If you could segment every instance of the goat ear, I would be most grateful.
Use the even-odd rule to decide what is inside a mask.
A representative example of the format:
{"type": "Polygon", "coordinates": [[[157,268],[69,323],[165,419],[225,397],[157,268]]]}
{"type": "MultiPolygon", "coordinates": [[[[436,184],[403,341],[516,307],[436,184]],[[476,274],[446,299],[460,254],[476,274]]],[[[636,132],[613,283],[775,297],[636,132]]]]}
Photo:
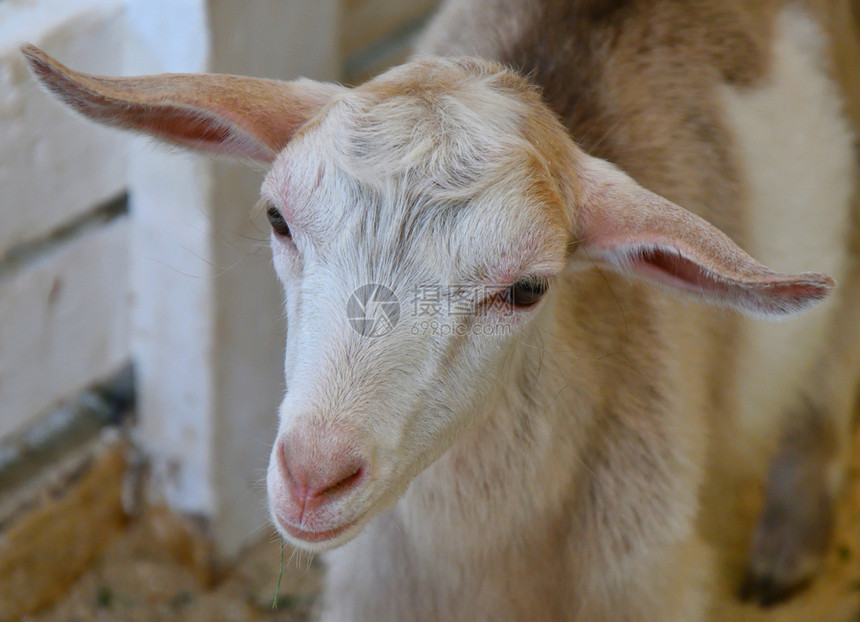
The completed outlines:
{"type": "Polygon", "coordinates": [[[91,119],[105,124],[138,131],[181,146],[212,153],[238,156],[266,162],[272,161],[301,125],[315,114],[344,88],[337,85],[304,80],[289,82],[216,74],[168,74],[142,77],[112,78],[83,74],[70,70],[34,46],[28,44],[20,48],[33,73],[44,86],[72,108],[91,119]]]}
{"type": "Polygon", "coordinates": [[[637,276],[682,290],[696,292],[711,302],[730,306],[753,316],[779,316],[794,313],[824,299],[834,287],[834,281],[826,275],[815,273],[787,274],[777,273],[753,259],[716,228],[701,218],[642,187],[609,163],[586,156],[580,167],[582,198],[576,217],[576,237],[579,243],[575,258],[600,262],[622,273],[637,276]]]}

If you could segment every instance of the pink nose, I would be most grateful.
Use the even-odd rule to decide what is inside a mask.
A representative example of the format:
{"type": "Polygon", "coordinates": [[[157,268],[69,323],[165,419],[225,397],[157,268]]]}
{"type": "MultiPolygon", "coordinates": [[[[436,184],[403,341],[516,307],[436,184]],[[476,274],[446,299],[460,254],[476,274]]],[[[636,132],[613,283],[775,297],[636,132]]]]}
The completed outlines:
{"type": "Polygon", "coordinates": [[[283,440],[279,454],[279,467],[288,489],[292,507],[290,512],[300,524],[303,520],[306,512],[312,512],[329,503],[345,496],[362,485],[369,470],[367,461],[342,439],[330,436],[322,442],[310,442],[296,438],[283,440]]]}

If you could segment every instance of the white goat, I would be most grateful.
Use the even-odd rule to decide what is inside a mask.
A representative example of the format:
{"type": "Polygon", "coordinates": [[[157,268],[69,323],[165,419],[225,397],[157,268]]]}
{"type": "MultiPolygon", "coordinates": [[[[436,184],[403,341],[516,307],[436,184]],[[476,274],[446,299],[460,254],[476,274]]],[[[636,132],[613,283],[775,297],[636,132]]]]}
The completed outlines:
{"type": "Polygon", "coordinates": [[[745,595],[766,604],[783,597],[810,576],[826,548],[849,437],[850,415],[860,368],[860,280],[857,273],[856,157],[847,112],[857,121],[858,81],[850,69],[860,64],[848,2],[715,0],[459,0],[445,5],[420,44],[421,57],[353,89],[305,80],[286,83],[234,76],[174,75],[116,79],[76,74],[29,45],[23,49],[37,78],[69,105],[96,121],[140,131],[192,148],[272,163],[261,192],[273,227],[272,248],[288,311],[286,392],[267,479],[272,519],[284,536],[299,548],[330,552],[324,620],[695,621],[704,615],[710,561],[696,514],[712,517],[729,504],[719,483],[770,470],[764,513],[754,535],[745,595]],[[707,218],[770,264],[785,270],[824,269],[842,282],[837,294],[813,311],[772,326],[725,310],[727,306],[757,317],[787,316],[826,298],[834,282],[819,273],[781,274],[765,268],[695,213],[707,218]]]}

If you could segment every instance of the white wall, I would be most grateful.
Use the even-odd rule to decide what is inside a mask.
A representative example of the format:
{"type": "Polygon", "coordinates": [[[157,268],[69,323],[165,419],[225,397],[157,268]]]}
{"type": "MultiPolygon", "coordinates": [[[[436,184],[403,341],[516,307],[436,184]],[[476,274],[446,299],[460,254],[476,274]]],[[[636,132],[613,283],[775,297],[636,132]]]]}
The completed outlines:
{"type": "Polygon", "coordinates": [[[178,510],[206,518],[221,555],[230,556],[267,523],[262,479],[276,425],[276,412],[282,393],[284,327],[280,289],[271,268],[265,215],[251,213],[263,173],[169,149],[79,120],[35,87],[16,49],[24,40],[34,43],[76,70],[114,75],[171,72],[222,72],[286,79],[302,76],[337,81],[349,66],[362,75],[403,57],[406,37],[437,0],[0,0],[0,413],[0,439],[28,425],[55,404],[134,360],[138,400],[136,439],[151,461],[153,495],[178,510]],[[130,214],[100,207],[128,191],[130,214]]]}
{"type": "MultiPolygon", "coordinates": [[[[252,219],[251,208],[257,200],[262,173],[200,157],[174,154],[137,144],[132,151],[130,182],[134,226],[133,281],[135,290],[150,292],[136,302],[132,317],[140,412],[139,438],[151,457],[156,487],[173,508],[207,516],[222,553],[229,555],[267,522],[261,481],[276,426],[276,408],[282,394],[284,325],[280,289],[271,269],[268,248],[268,227],[260,213],[252,219]]],[[[188,1],[178,8],[175,0],[131,0],[129,21],[134,48],[145,51],[128,59],[127,67],[133,74],[171,71],[235,73],[287,79],[301,76],[337,79],[337,0],[257,0],[252,4],[228,0],[188,1]]]]}
{"type": "Polygon", "coordinates": [[[125,137],[68,114],[43,94],[29,76],[17,48],[24,40],[46,47],[68,62],[102,73],[122,72],[123,20],[121,0],[41,0],[37,3],[8,0],[0,3],[0,267],[0,437],[25,426],[59,400],[77,392],[93,380],[117,370],[130,356],[128,333],[128,219],[120,216],[106,225],[86,220],[94,208],[119,196],[126,186],[126,162],[125,137]],[[77,223],[81,227],[57,235],[77,223]]]}

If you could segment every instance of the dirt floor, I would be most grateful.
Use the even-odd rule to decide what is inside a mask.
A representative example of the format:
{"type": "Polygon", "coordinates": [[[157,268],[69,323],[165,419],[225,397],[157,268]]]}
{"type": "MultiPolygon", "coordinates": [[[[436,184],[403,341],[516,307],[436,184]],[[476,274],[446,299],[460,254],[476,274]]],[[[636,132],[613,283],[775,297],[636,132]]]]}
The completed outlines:
{"type": "Polygon", "coordinates": [[[192,526],[163,511],[154,510],[131,523],[128,529],[110,545],[95,566],[81,578],[62,601],[40,614],[26,617],[26,621],[51,622],[211,622],[256,621],[301,622],[314,619],[314,603],[322,578],[321,565],[307,556],[285,551],[282,580],[278,591],[279,570],[281,565],[281,545],[274,533],[264,537],[260,543],[246,551],[235,564],[213,580],[202,569],[208,567],[199,535],[192,526]]]}
{"type": "MultiPolygon", "coordinates": [[[[323,574],[321,564],[287,550],[277,607],[273,609],[281,559],[280,542],[274,534],[264,535],[260,543],[246,551],[235,564],[213,580],[199,569],[209,567],[203,542],[194,528],[163,511],[152,511],[130,523],[129,528],[108,547],[100,560],[53,609],[26,618],[28,622],[88,622],[92,621],[149,622],[197,622],[274,620],[281,621],[302,621],[315,619],[314,605],[323,574]]],[[[722,622],[860,622],[860,439],[859,435],[854,462],[839,512],[836,542],[821,574],[810,587],[785,604],[767,610],[740,604],[734,596],[737,586],[736,577],[725,577],[711,620],[722,622]]]]}

